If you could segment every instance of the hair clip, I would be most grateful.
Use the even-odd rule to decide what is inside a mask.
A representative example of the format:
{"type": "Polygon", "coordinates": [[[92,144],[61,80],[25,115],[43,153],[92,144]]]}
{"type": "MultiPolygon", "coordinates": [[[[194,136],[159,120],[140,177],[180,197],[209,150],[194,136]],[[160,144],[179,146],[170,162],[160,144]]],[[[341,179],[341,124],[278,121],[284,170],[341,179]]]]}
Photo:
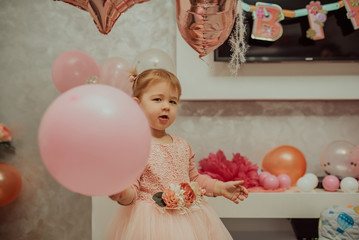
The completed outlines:
{"type": "Polygon", "coordinates": [[[134,83],[137,77],[137,76],[132,75],[129,77],[129,81],[133,83],[134,83]]]}

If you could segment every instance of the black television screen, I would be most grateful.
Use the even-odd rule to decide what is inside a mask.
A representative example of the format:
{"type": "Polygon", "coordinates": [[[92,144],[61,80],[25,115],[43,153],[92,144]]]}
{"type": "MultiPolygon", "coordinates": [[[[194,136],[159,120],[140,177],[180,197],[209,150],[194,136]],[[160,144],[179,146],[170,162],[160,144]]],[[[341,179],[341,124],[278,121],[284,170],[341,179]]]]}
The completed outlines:
{"type": "MultiPolygon", "coordinates": [[[[327,18],[323,27],[324,35],[324,39],[317,40],[313,40],[307,37],[307,31],[310,27],[308,16],[290,18],[286,17],[280,22],[283,28],[283,32],[281,37],[274,41],[268,41],[255,39],[251,38],[253,21],[252,13],[244,11],[246,28],[246,41],[249,46],[246,56],[247,62],[266,62],[289,61],[335,61],[339,60],[350,61],[359,61],[359,29],[355,30],[350,20],[347,15],[347,11],[345,7],[340,7],[339,9],[327,12],[327,18]]],[[[279,5],[283,10],[293,10],[304,9],[312,1],[308,0],[294,1],[296,0],[270,0],[261,2],[275,4],[279,5]]],[[[231,53],[231,48],[227,39],[223,44],[214,51],[214,61],[230,61],[231,53]]],[[[320,0],[322,6],[333,3],[338,3],[338,0],[320,0]]],[[[255,5],[259,1],[243,0],[246,5],[255,5]]]]}

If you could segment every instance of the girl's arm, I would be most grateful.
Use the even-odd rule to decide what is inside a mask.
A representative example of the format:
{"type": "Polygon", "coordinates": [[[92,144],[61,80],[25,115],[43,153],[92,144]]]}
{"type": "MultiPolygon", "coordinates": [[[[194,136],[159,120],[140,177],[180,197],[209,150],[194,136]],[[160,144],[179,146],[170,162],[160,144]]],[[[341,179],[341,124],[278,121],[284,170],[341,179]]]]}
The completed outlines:
{"type": "Polygon", "coordinates": [[[109,196],[112,200],[116,201],[121,205],[127,206],[135,203],[137,196],[137,192],[139,188],[138,180],[137,182],[124,190],[116,194],[109,196]]]}
{"type": "Polygon", "coordinates": [[[218,181],[215,183],[214,190],[214,196],[222,196],[232,201],[237,204],[239,203],[239,199],[241,201],[248,197],[248,190],[244,187],[240,185],[244,183],[243,179],[240,181],[232,181],[226,182],[218,181]]]}
{"type": "Polygon", "coordinates": [[[191,150],[191,156],[189,162],[189,173],[190,181],[192,181],[197,182],[200,186],[202,188],[206,190],[205,196],[211,197],[215,196],[214,194],[214,190],[215,184],[218,180],[210,178],[209,176],[199,174],[199,173],[196,167],[194,158],[194,154],[191,150]]]}

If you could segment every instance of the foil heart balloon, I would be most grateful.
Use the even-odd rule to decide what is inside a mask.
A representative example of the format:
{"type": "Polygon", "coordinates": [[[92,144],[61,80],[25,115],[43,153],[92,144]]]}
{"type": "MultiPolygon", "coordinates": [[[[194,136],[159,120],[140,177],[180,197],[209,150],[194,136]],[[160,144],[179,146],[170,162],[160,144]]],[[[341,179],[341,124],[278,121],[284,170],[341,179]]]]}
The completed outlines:
{"type": "Polygon", "coordinates": [[[62,1],[77,7],[90,13],[99,31],[104,34],[108,34],[119,17],[119,16],[130,8],[137,3],[142,3],[150,0],[53,0],[56,1],[62,1]]]}
{"type": "Polygon", "coordinates": [[[178,28],[183,38],[193,49],[199,53],[199,57],[205,56],[212,52],[222,44],[228,37],[231,31],[235,21],[237,5],[237,0],[176,0],[176,15],[178,28]]]}

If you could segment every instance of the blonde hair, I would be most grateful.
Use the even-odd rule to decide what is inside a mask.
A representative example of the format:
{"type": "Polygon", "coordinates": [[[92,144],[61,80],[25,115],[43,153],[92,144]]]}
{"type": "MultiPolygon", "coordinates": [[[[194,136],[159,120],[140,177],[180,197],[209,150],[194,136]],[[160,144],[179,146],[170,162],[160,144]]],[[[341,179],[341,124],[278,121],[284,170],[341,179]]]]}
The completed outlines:
{"type": "Polygon", "coordinates": [[[144,89],[152,82],[157,81],[166,81],[170,83],[172,87],[176,88],[178,92],[178,98],[180,98],[181,94],[181,86],[179,81],[177,77],[173,74],[164,69],[149,69],[144,71],[136,77],[133,83],[132,89],[133,93],[133,97],[135,97],[140,98],[143,93],[144,89]]]}

